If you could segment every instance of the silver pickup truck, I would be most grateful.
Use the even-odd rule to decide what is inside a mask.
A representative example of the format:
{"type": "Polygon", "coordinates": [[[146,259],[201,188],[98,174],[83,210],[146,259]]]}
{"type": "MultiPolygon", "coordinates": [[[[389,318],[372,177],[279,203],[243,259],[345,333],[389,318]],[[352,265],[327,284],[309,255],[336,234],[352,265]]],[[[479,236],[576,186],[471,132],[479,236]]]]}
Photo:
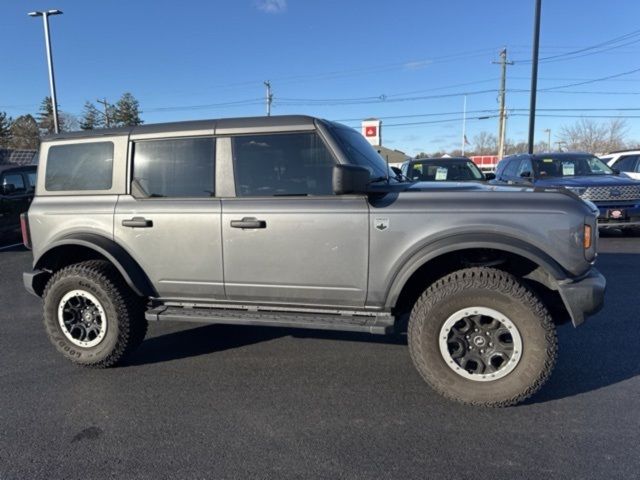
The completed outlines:
{"type": "Polygon", "coordinates": [[[144,340],[148,321],[181,320],[215,323],[342,330],[378,334],[406,334],[411,356],[423,379],[443,396],[468,404],[494,406],[513,405],[534,393],[550,375],[557,354],[555,325],[570,321],[576,326],[602,306],[606,280],[593,267],[597,246],[596,208],[567,191],[442,182],[435,185],[411,182],[396,176],[357,131],[333,122],[301,115],[185,122],[62,134],[47,138],[42,142],[35,200],[22,220],[24,241],[33,248],[33,270],[24,274],[25,288],[44,299],[44,325],[53,344],[67,358],[81,365],[100,367],[117,365],[144,340]]]}

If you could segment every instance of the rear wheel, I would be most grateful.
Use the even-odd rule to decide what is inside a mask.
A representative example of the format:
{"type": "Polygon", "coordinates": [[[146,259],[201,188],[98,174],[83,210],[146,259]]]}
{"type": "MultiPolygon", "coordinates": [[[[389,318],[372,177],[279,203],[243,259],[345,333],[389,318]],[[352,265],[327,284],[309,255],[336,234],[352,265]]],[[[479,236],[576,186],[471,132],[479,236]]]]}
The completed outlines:
{"type": "Polygon", "coordinates": [[[506,406],[516,404],[536,392],[549,377],[555,361],[557,344],[554,326],[547,310],[532,291],[510,274],[492,268],[470,268],[455,272],[439,280],[429,287],[414,305],[409,322],[408,338],[411,356],[418,370],[427,383],[444,396],[462,403],[487,406],[506,406]]]}
{"type": "Polygon", "coordinates": [[[54,346],[68,359],[79,364],[96,367],[109,367],[119,362],[142,342],[146,333],[147,323],[144,317],[144,302],[132,292],[112,265],[105,261],[87,261],[66,267],[55,273],[48,282],[44,292],[44,322],[47,333],[54,346]]]}

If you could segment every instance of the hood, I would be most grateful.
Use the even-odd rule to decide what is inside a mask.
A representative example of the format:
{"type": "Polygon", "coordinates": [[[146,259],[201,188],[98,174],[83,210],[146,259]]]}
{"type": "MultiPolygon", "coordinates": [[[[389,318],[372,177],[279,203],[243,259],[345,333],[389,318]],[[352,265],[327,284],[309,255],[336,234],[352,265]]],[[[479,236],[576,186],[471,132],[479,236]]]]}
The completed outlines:
{"type": "Polygon", "coordinates": [[[525,191],[534,191],[534,189],[530,187],[522,187],[497,185],[471,181],[465,182],[455,182],[439,181],[437,182],[417,182],[410,185],[405,191],[412,192],[418,191],[422,192],[427,191],[516,191],[520,192],[525,191]]]}
{"type": "Polygon", "coordinates": [[[606,187],[621,186],[636,185],[640,186],[640,182],[625,175],[592,175],[588,176],[560,177],[555,177],[535,180],[535,186],[540,187],[588,187],[601,186],[606,187]]]}

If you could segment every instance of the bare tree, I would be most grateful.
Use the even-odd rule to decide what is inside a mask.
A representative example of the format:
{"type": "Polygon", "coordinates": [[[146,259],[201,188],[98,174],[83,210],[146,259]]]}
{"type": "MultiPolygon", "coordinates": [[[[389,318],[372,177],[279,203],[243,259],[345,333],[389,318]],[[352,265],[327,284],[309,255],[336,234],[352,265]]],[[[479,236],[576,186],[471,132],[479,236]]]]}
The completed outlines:
{"type": "Polygon", "coordinates": [[[496,136],[492,134],[485,131],[483,131],[473,137],[474,153],[477,155],[491,155],[497,153],[497,140],[496,136]]]}
{"type": "Polygon", "coordinates": [[[606,153],[612,150],[624,148],[625,144],[625,138],[628,128],[625,120],[621,119],[613,119],[608,123],[601,123],[588,119],[582,118],[573,125],[561,127],[558,136],[559,141],[565,143],[568,149],[586,151],[592,153],[606,153]]]}

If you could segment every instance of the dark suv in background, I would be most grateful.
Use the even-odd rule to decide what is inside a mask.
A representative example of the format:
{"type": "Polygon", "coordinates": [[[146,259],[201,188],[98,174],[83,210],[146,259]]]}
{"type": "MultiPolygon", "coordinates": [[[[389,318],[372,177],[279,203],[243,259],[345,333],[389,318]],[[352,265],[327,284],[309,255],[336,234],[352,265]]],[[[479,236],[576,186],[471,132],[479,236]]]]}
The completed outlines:
{"type": "Polygon", "coordinates": [[[0,242],[15,234],[19,234],[20,228],[20,214],[28,210],[34,195],[36,180],[36,173],[37,167],[34,165],[23,166],[5,165],[0,165],[0,242]]]}
{"type": "Polygon", "coordinates": [[[440,157],[436,158],[418,159],[409,160],[401,165],[401,173],[408,179],[412,181],[482,181],[494,179],[494,175],[491,173],[485,175],[476,165],[472,160],[466,157],[440,157]]]}
{"type": "Polygon", "coordinates": [[[598,223],[600,228],[616,228],[627,230],[640,228],[640,181],[635,180],[611,168],[596,156],[586,153],[568,153],[557,153],[522,154],[506,157],[498,164],[495,182],[504,184],[543,187],[565,187],[583,199],[593,202],[599,210],[598,223]]]}

